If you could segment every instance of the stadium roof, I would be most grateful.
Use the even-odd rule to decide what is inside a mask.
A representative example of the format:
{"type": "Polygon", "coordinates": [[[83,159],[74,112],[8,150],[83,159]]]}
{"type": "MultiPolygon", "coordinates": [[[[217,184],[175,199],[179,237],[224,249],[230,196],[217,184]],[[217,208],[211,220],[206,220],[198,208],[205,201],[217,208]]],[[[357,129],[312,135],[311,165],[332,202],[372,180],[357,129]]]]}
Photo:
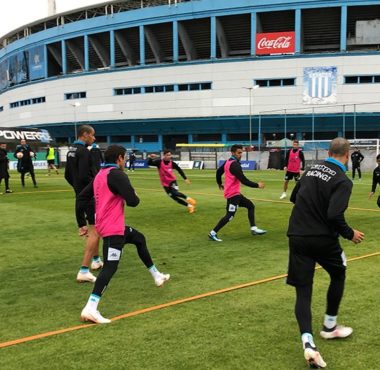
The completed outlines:
{"type": "Polygon", "coordinates": [[[131,10],[164,5],[172,6],[182,2],[195,1],[193,0],[110,0],[102,3],[98,3],[94,5],[83,7],[65,12],[55,14],[50,16],[22,26],[8,33],[0,38],[0,49],[5,47],[15,41],[47,29],[78,21],[122,12],[131,10]]]}

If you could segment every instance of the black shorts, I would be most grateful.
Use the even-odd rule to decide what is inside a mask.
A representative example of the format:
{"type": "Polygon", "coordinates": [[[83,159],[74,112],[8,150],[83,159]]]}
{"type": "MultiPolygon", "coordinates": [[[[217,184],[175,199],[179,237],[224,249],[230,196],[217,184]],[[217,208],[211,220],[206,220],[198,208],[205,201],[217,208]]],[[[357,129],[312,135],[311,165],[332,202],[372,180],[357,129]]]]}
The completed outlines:
{"type": "Polygon", "coordinates": [[[48,165],[54,165],[55,164],[55,160],[54,159],[50,159],[48,160],[47,161],[48,165]]]}
{"type": "Polygon", "coordinates": [[[339,276],[345,274],[346,266],[346,258],[344,252],[341,247],[338,239],[327,237],[305,237],[289,236],[289,259],[287,284],[294,286],[312,285],[316,262],[332,276],[339,276]]]}
{"type": "Polygon", "coordinates": [[[246,208],[250,208],[253,207],[253,203],[248,199],[241,194],[237,195],[227,199],[226,210],[231,213],[236,213],[237,210],[239,206],[246,208]]]}
{"type": "Polygon", "coordinates": [[[177,181],[174,181],[170,183],[169,186],[165,187],[165,186],[163,187],[166,193],[169,194],[173,192],[174,191],[178,191],[179,189],[179,185],[178,187],[177,181]]]}
{"type": "Polygon", "coordinates": [[[300,173],[299,172],[297,173],[292,172],[288,171],[287,171],[285,175],[285,176],[284,180],[287,181],[292,180],[294,178],[295,181],[299,181],[300,177],[300,173]]]}
{"type": "Polygon", "coordinates": [[[115,235],[103,237],[103,248],[104,260],[111,261],[119,261],[121,257],[123,248],[125,244],[135,244],[135,240],[141,239],[142,234],[137,230],[129,226],[125,227],[124,235],[115,235]]]}

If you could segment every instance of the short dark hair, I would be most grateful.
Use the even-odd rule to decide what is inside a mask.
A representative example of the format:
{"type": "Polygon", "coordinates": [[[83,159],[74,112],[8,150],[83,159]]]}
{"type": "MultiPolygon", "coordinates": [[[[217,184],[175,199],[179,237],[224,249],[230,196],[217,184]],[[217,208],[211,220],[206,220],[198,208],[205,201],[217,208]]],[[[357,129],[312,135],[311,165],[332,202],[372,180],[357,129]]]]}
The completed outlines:
{"type": "Polygon", "coordinates": [[[329,152],[333,155],[340,156],[342,156],[348,153],[350,148],[350,143],[346,139],[341,137],[337,137],[331,141],[329,148],[329,152]]]}
{"type": "Polygon", "coordinates": [[[166,151],[165,149],[163,153],[164,155],[168,153],[172,153],[172,151],[167,149],[166,151]]]}
{"type": "Polygon", "coordinates": [[[78,129],[77,134],[78,138],[82,136],[83,136],[84,133],[88,133],[89,134],[93,132],[94,131],[95,131],[93,127],[89,125],[81,125],[78,129]]]}
{"type": "Polygon", "coordinates": [[[235,144],[231,146],[230,150],[231,152],[235,152],[239,149],[243,149],[243,146],[239,144],[235,144]]]}
{"type": "Polygon", "coordinates": [[[294,142],[292,143],[296,143],[299,144],[299,140],[297,139],[296,139],[292,141],[294,142]]]}
{"type": "Polygon", "coordinates": [[[120,155],[121,156],[125,157],[126,150],[125,148],[119,145],[110,145],[106,150],[104,154],[104,158],[106,163],[116,163],[116,162],[120,155]]]}
{"type": "Polygon", "coordinates": [[[380,153],[378,156],[377,154],[376,160],[379,160],[380,158],[380,153]]]}

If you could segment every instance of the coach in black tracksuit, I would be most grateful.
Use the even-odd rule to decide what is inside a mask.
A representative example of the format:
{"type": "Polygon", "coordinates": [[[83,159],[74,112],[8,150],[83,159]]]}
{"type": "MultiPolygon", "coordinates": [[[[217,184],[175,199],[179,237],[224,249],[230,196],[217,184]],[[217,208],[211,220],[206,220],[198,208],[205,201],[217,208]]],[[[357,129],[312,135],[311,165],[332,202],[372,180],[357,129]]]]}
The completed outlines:
{"type": "Polygon", "coordinates": [[[336,320],[341,299],[343,295],[346,269],[346,260],[338,239],[339,235],[358,244],[363,240],[364,234],[351,228],[345,221],[344,213],[348,206],[353,184],[347,177],[345,173],[349,157],[349,142],[342,138],[336,138],[330,143],[329,158],[322,164],[317,164],[308,169],[294,189],[290,200],[295,204],[291,215],[287,234],[289,238],[289,263],[287,283],[296,287],[296,301],[295,312],[301,334],[306,357],[317,353],[312,336],[312,322],[311,307],[312,289],[315,265],[317,261],[329,274],[331,279],[327,297],[327,308],[321,336],[327,339],[332,337],[337,338],[350,335],[353,329],[337,326],[336,320]]]}
{"type": "MultiPolygon", "coordinates": [[[[377,184],[379,184],[380,186],[380,153],[376,158],[378,166],[374,169],[373,173],[372,188],[368,198],[371,198],[375,193],[377,184]]],[[[380,206],[380,195],[377,200],[377,204],[379,208],[380,206]]]]}
{"type": "Polygon", "coordinates": [[[354,181],[355,177],[355,173],[357,169],[359,180],[361,180],[361,171],[360,167],[361,163],[364,159],[364,157],[360,151],[359,149],[355,149],[355,151],[351,154],[352,168],[352,178],[354,181]]]}

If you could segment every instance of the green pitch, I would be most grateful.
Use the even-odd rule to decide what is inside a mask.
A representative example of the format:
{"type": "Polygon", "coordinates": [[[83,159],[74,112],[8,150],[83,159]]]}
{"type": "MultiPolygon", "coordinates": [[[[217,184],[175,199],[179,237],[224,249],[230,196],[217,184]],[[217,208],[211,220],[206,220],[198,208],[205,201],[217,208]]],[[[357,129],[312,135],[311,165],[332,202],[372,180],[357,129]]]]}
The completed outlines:
{"type": "MultiPolygon", "coordinates": [[[[1,369],[299,369],[306,368],[294,313],[294,290],[280,279],[274,281],[177,305],[117,321],[105,326],[94,326],[1,349],[1,369]]],[[[219,232],[222,243],[209,242],[207,234],[225,212],[225,202],[216,185],[214,171],[186,171],[193,184],[188,186],[179,178],[180,190],[198,201],[197,212],[191,215],[166,195],[159,184],[157,172],[153,170],[138,170],[130,175],[131,181],[141,199],[140,206],[126,209],[126,222],[145,234],[152,257],[160,270],[171,274],[171,280],[162,288],[156,288],[150,275],[138,258],[134,246],[127,245],[117,272],[99,306],[101,313],[109,318],[153,306],[287,273],[287,247],[286,228],[292,205],[287,201],[280,201],[283,173],[279,171],[246,172],[250,179],[267,183],[264,190],[242,187],[242,192],[256,203],[257,225],[269,231],[265,236],[250,236],[245,209],[239,210],[235,219],[219,232]]],[[[0,343],[16,339],[80,325],[79,315],[92,289],[90,284],[77,284],[74,280],[82,258],[83,242],[78,236],[73,211],[74,201],[73,194],[61,175],[48,177],[43,173],[37,173],[38,189],[33,188],[29,178],[25,189],[20,188],[18,175],[12,172],[11,186],[15,193],[0,196],[1,247],[0,252],[0,343]]],[[[354,335],[346,340],[326,342],[318,337],[323,317],[328,280],[326,272],[318,270],[315,277],[313,308],[316,343],[330,369],[378,369],[378,338],[380,323],[379,298],[379,271],[380,255],[349,262],[346,289],[339,318],[341,323],[354,327],[354,335]]],[[[342,244],[348,258],[379,252],[379,225],[380,213],[375,199],[369,200],[370,174],[365,174],[363,181],[355,183],[350,205],[346,215],[350,226],[366,232],[366,241],[357,246],[342,239],[342,244]]]]}

